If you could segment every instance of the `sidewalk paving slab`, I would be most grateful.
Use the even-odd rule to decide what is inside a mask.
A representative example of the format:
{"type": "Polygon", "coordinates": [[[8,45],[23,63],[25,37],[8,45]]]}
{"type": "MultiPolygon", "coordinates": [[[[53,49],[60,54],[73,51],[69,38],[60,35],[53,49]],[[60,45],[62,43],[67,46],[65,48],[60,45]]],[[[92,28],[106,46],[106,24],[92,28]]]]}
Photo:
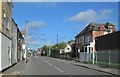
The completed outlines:
{"type": "Polygon", "coordinates": [[[3,72],[3,75],[19,75],[24,69],[27,64],[23,61],[22,61],[20,62],[19,62],[13,66],[3,72]]]}
{"type": "MultiPolygon", "coordinates": [[[[90,69],[102,72],[107,73],[113,75],[120,76],[120,72],[119,74],[120,70],[120,69],[110,68],[106,68],[99,66],[101,65],[89,64],[83,63],[78,60],[80,59],[76,59],[72,60],[68,60],[66,61],[71,61],[72,64],[78,66],[79,66],[90,69]]],[[[62,60],[67,60],[65,59],[59,59],[62,60]]],[[[60,58],[55,58],[58,59],[60,58]]]]}
{"type": "Polygon", "coordinates": [[[119,72],[120,70],[120,69],[109,68],[105,68],[101,67],[98,65],[92,64],[88,64],[79,62],[75,62],[72,64],[83,67],[94,70],[107,73],[114,75],[119,75],[120,76],[119,72]]]}

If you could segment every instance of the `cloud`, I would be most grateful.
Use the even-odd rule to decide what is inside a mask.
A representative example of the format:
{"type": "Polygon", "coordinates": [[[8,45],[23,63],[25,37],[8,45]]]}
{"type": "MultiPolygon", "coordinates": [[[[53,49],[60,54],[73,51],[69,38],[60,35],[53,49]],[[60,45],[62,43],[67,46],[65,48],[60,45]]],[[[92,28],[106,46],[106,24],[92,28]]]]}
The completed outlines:
{"type": "Polygon", "coordinates": [[[37,36],[28,36],[28,42],[29,46],[31,44],[39,44],[39,42],[37,36]]]}
{"type": "Polygon", "coordinates": [[[32,41],[27,43],[31,44],[35,44],[38,45],[40,43],[37,41],[32,41]]]}
{"type": "Polygon", "coordinates": [[[104,20],[110,18],[111,13],[112,15],[112,10],[110,9],[105,9],[98,11],[98,12],[92,9],[88,9],[88,10],[80,12],[76,15],[73,16],[68,19],[70,21],[82,21],[89,22],[93,22],[97,20],[104,20]]]}
{"type": "MultiPolygon", "coordinates": [[[[31,21],[33,22],[28,22],[28,27],[30,31],[32,30],[36,30],[37,27],[38,29],[42,27],[46,26],[46,23],[45,23],[41,21],[31,21]]],[[[21,31],[25,31],[26,29],[26,25],[22,25],[24,26],[18,26],[18,27],[21,31]]]]}
{"type": "Polygon", "coordinates": [[[93,9],[89,9],[89,10],[81,12],[76,15],[71,17],[69,20],[72,21],[91,21],[96,20],[97,14],[93,9]]]}
{"type": "Polygon", "coordinates": [[[110,18],[111,13],[112,15],[112,10],[110,9],[103,9],[102,11],[101,9],[99,15],[101,16],[98,16],[98,19],[104,19],[102,18],[106,19],[110,18]]]}
{"type": "Polygon", "coordinates": [[[42,27],[46,25],[47,24],[41,21],[32,21],[34,22],[30,22],[29,25],[31,27],[42,27]]]}

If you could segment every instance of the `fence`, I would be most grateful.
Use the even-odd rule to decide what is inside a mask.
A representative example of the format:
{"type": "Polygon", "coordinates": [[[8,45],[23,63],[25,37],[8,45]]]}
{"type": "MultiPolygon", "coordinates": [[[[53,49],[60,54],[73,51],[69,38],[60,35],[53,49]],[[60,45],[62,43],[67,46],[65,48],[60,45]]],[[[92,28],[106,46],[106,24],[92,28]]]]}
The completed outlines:
{"type": "MultiPolygon", "coordinates": [[[[119,57],[120,53],[120,50],[99,50],[101,51],[97,51],[94,55],[94,60],[93,59],[93,53],[84,52],[80,52],[79,57],[79,61],[83,62],[92,63],[93,63],[93,60],[94,62],[94,64],[99,64],[103,66],[105,66],[109,67],[107,66],[111,67],[120,68],[120,59],[119,61],[120,55],[119,57]]],[[[76,58],[72,57],[70,53],[65,53],[61,54],[55,54],[54,57],[64,59],[74,59],[76,58]]]]}
{"type": "MultiPolygon", "coordinates": [[[[96,64],[105,65],[103,66],[108,66],[117,67],[118,68],[119,67],[120,69],[120,59],[119,61],[120,56],[119,58],[120,50],[103,50],[105,51],[100,50],[102,51],[97,51],[94,55],[94,63],[96,64]]],[[[80,51],[80,55],[79,60],[82,62],[88,62],[93,63],[93,53],[81,52],[80,51]]]]}
{"type": "Polygon", "coordinates": [[[96,63],[97,61],[100,62],[107,62],[110,66],[112,62],[113,63],[117,63],[116,64],[120,63],[120,60],[118,60],[119,58],[119,54],[120,54],[119,50],[115,50],[109,51],[111,50],[107,50],[103,51],[97,51],[96,58],[96,63]]]}
{"type": "Polygon", "coordinates": [[[82,52],[80,52],[79,56],[79,60],[83,62],[91,61],[92,59],[92,53],[82,52]]]}

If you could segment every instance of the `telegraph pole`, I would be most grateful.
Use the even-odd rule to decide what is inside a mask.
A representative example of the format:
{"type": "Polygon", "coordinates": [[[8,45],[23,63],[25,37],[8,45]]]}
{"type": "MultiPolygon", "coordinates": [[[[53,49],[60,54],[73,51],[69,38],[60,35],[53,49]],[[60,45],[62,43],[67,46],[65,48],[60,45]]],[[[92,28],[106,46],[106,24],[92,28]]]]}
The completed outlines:
{"type": "Polygon", "coordinates": [[[28,50],[28,21],[26,21],[26,36],[25,40],[26,52],[25,50],[26,57],[25,62],[27,63],[28,50]]]}
{"type": "Polygon", "coordinates": [[[57,33],[57,45],[58,43],[58,37],[59,35],[57,33]]]}

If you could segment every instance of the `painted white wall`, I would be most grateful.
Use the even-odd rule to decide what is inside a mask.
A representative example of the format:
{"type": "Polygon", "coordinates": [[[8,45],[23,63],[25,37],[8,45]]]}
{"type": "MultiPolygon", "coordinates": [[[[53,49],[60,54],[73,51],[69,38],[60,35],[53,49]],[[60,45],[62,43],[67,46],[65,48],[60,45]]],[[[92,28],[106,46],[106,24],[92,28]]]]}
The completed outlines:
{"type": "Polygon", "coordinates": [[[60,54],[63,53],[64,53],[64,49],[60,49],[60,54]]]}
{"type": "Polygon", "coordinates": [[[104,35],[108,34],[108,32],[104,32],[104,35]]]}
{"type": "Polygon", "coordinates": [[[1,59],[1,64],[0,62],[1,66],[0,64],[1,68],[0,71],[10,66],[11,66],[11,40],[7,37],[4,35],[0,33],[1,40],[0,44],[1,48],[0,50],[1,54],[0,53],[1,59]]]}
{"type": "Polygon", "coordinates": [[[71,52],[72,50],[71,46],[68,44],[67,45],[64,50],[65,53],[71,52]]]}
{"type": "Polygon", "coordinates": [[[25,49],[25,44],[22,44],[22,49],[25,49]]]}

